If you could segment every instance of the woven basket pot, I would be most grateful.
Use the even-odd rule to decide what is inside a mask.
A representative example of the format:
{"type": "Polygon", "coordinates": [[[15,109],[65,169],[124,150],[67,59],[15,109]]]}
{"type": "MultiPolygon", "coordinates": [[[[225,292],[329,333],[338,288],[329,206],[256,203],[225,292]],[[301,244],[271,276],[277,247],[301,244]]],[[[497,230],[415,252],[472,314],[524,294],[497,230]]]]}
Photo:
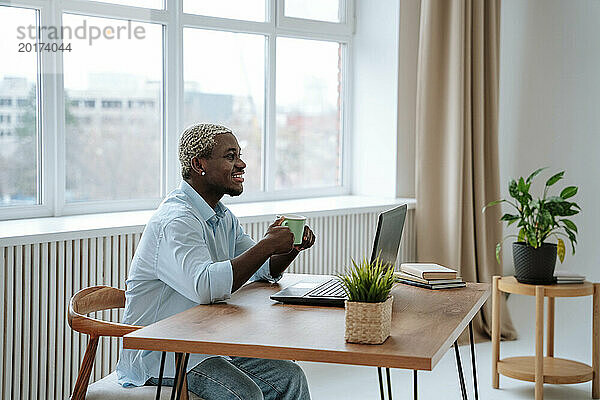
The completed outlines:
{"type": "Polygon", "coordinates": [[[529,284],[549,284],[554,283],[554,272],[557,254],[557,248],[556,244],[548,243],[543,243],[542,246],[536,249],[523,242],[515,242],[512,244],[513,254],[513,258],[515,269],[515,277],[519,282],[529,284]]]}
{"type": "Polygon", "coordinates": [[[391,328],[393,296],[389,296],[386,301],[378,303],[352,302],[345,301],[345,338],[346,342],[368,344],[381,344],[389,337],[391,328]]]}

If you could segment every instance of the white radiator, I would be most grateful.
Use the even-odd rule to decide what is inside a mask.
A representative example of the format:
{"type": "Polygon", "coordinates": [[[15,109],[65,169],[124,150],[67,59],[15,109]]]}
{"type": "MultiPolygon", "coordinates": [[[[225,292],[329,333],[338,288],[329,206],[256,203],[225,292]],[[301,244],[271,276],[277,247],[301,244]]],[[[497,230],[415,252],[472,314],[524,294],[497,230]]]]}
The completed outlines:
{"type": "MultiPolygon", "coordinates": [[[[74,385],[87,342],[87,337],[71,331],[66,319],[69,298],[81,288],[100,284],[123,288],[129,266],[141,234],[140,228],[132,228],[131,232],[121,228],[118,235],[95,237],[65,236],[65,240],[0,247],[0,299],[4,300],[0,312],[0,332],[1,370],[0,391],[1,399],[67,399],[74,385]]],[[[349,263],[351,258],[358,259],[368,255],[373,241],[379,210],[362,213],[353,213],[349,210],[348,214],[329,216],[309,217],[308,222],[318,238],[313,249],[300,254],[288,271],[299,273],[330,274],[341,272],[349,263]]],[[[118,357],[117,340],[105,338],[100,341],[91,381],[96,380],[113,370],[118,357]]],[[[414,210],[408,212],[398,261],[414,261],[415,245],[414,210]]],[[[261,238],[268,227],[269,222],[247,222],[242,225],[253,238],[261,238]]],[[[122,311],[103,311],[99,318],[115,321],[120,320],[122,311]]]]}

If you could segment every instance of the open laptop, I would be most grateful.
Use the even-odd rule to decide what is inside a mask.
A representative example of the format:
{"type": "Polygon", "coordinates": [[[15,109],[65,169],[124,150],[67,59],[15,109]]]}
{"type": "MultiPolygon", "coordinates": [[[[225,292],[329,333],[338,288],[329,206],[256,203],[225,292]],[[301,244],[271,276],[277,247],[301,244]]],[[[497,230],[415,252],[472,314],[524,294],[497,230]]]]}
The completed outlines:
{"type": "MultiPolygon", "coordinates": [[[[293,304],[343,306],[347,297],[338,279],[327,276],[309,277],[270,296],[271,299],[285,303],[293,304]]],[[[392,268],[396,261],[407,210],[407,205],[405,204],[379,214],[377,229],[371,256],[371,262],[379,255],[381,261],[392,268]]]]}

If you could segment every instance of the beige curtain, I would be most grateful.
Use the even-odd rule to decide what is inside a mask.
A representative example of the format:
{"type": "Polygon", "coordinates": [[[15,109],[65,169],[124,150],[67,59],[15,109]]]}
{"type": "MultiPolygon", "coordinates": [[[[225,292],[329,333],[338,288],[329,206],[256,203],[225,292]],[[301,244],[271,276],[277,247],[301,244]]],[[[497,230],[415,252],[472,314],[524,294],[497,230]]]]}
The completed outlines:
{"type": "MultiPolygon", "coordinates": [[[[491,283],[493,275],[501,275],[502,270],[495,260],[495,244],[502,238],[499,207],[481,213],[482,208],[487,202],[500,198],[499,179],[498,142],[499,32],[500,0],[422,0],[419,38],[416,137],[417,257],[420,262],[434,262],[459,268],[464,280],[491,283]]],[[[491,336],[491,300],[473,322],[479,339],[491,336]]],[[[515,339],[516,334],[504,303],[501,308],[502,320],[501,332],[504,339],[515,339]]]]}

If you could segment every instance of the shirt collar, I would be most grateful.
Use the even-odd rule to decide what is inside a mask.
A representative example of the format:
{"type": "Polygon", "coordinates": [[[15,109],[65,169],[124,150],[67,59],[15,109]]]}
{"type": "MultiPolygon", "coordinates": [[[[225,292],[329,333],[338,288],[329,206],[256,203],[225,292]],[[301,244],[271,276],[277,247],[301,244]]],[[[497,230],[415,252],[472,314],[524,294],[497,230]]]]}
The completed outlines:
{"type": "Polygon", "coordinates": [[[219,201],[214,209],[208,205],[206,201],[197,193],[195,189],[184,180],[182,180],[180,185],[180,189],[190,198],[192,206],[197,210],[202,218],[207,222],[212,221],[218,223],[219,219],[222,219],[228,209],[219,201]]]}

